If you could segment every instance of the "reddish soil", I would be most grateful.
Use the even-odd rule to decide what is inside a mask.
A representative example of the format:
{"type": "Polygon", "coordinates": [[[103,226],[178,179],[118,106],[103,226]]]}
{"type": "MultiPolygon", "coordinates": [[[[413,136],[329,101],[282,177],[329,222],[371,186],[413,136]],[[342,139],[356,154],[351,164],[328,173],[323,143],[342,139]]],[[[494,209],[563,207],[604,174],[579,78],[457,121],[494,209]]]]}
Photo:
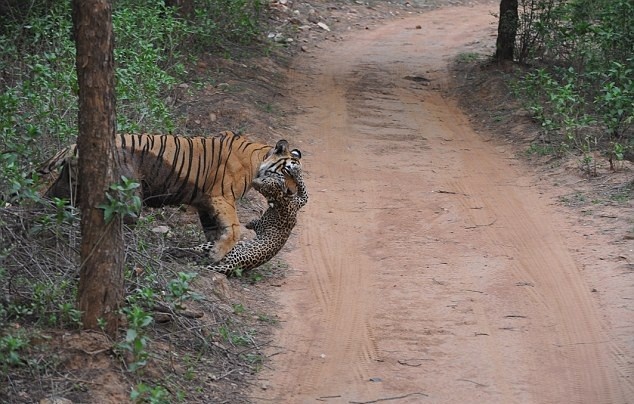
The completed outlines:
{"type": "Polygon", "coordinates": [[[289,71],[292,89],[300,112],[292,140],[303,151],[311,200],[300,216],[293,247],[285,256],[292,268],[278,293],[281,324],[270,350],[272,370],[262,372],[252,394],[253,402],[300,402],[363,403],[386,401],[404,403],[634,403],[632,272],[634,241],[612,243],[613,235],[599,232],[570,217],[555,202],[559,192],[516,155],[513,146],[476,131],[458,106],[441,92],[448,84],[448,61],[459,53],[485,49],[491,54],[495,39],[495,4],[441,9],[392,21],[372,29],[350,33],[299,58],[289,71]]]}

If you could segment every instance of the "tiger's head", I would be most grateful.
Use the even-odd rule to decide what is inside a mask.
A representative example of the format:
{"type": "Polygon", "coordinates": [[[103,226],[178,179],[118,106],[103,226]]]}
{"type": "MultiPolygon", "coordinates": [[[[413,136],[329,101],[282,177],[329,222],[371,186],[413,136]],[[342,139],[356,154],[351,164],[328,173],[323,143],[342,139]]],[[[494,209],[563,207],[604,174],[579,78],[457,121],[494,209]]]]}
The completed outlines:
{"type": "Polygon", "coordinates": [[[289,194],[293,194],[297,192],[297,185],[294,179],[286,172],[293,166],[301,166],[301,159],[302,155],[300,150],[296,149],[289,150],[288,142],[285,140],[279,140],[274,148],[271,149],[260,166],[255,180],[269,176],[282,176],[285,178],[286,188],[285,192],[289,194]]]}

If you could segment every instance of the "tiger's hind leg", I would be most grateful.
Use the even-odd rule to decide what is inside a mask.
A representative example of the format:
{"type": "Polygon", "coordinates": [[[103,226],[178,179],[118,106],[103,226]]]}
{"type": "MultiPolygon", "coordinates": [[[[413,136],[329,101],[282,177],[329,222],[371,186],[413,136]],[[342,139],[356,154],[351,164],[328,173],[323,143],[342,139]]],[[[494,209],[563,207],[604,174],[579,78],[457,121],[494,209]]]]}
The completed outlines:
{"type": "Polygon", "coordinates": [[[70,202],[71,206],[78,206],[79,200],[78,201],[79,190],[76,169],[70,164],[64,164],[61,172],[55,180],[44,193],[44,197],[49,199],[58,198],[66,199],[70,202]]]}
{"type": "Polygon", "coordinates": [[[206,254],[212,263],[220,261],[233,247],[238,242],[240,235],[240,225],[235,206],[219,196],[218,198],[212,198],[211,202],[203,209],[199,208],[199,217],[208,242],[194,247],[173,247],[165,250],[166,255],[173,258],[194,257],[206,254]]]}

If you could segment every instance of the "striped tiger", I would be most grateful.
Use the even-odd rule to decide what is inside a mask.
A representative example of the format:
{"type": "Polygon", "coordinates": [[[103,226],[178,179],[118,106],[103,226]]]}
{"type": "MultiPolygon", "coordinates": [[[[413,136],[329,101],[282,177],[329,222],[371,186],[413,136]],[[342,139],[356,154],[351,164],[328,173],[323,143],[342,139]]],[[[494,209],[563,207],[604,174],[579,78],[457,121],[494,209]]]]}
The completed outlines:
{"type": "MultiPolygon", "coordinates": [[[[289,159],[298,160],[302,157],[298,149],[290,150],[286,140],[279,140],[275,146],[249,141],[246,137],[227,131],[211,137],[190,137],[154,134],[117,134],[115,145],[115,159],[121,170],[121,174],[140,183],[138,195],[147,207],[186,204],[196,209],[207,240],[215,243],[209,257],[215,261],[220,260],[240,238],[240,226],[236,208],[236,199],[245,195],[260,170],[274,171],[283,169],[289,159]]],[[[42,176],[61,169],[61,173],[45,193],[45,197],[69,198],[74,205],[78,202],[77,181],[77,146],[72,144],[41,165],[38,171],[42,176]]]]}
{"type": "MultiPolygon", "coordinates": [[[[250,270],[262,265],[274,257],[284,246],[297,222],[298,211],[308,202],[308,195],[302,172],[302,167],[299,160],[289,159],[282,169],[263,168],[253,182],[253,187],[266,198],[269,206],[262,216],[247,223],[246,228],[254,230],[256,234],[254,238],[239,241],[220,261],[206,267],[207,269],[226,274],[238,274],[242,271],[250,270]],[[297,190],[292,192],[291,187],[297,190]]],[[[167,256],[180,257],[187,256],[191,253],[200,256],[206,254],[213,247],[213,243],[204,243],[197,246],[188,248],[168,248],[165,252],[167,256]]]]}

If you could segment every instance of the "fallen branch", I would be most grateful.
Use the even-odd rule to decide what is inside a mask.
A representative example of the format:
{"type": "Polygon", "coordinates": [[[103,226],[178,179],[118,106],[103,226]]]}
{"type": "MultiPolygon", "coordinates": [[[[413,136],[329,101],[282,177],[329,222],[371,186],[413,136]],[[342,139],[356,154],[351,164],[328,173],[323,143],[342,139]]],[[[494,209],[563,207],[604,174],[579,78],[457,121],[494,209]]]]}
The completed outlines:
{"type": "Polygon", "coordinates": [[[433,359],[428,358],[425,358],[421,359],[412,359],[398,360],[397,362],[401,365],[413,367],[417,367],[421,366],[423,361],[433,361],[433,359]],[[419,361],[419,362],[421,362],[416,364],[411,362],[419,361]]]}
{"type": "Polygon", "coordinates": [[[472,383],[479,387],[487,387],[487,385],[473,381],[474,380],[464,379],[458,379],[458,381],[463,381],[472,383]]]}
{"type": "Polygon", "coordinates": [[[497,218],[491,222],[487,224],[478,224],[471,226],[465,226],[465,229],[472,229],[480,227],[485,227],[490,226],[496,223],[497,222],[497,218]]]}
{"type": "Polygon", "coordinates": [[[316,399],[316,401],[325,401],[329,399],[336,398],[341,398],[341,395],[332,395],[330,396],[322,396],[316,399]]]}
{"type": "Polygon", "coordinates": [[[384,401],[388,401],[401,399],[417,395],[422,395],[420,396],[428,397],[428,395],[424,393],[420,392],[413,392],[415,393],[411,393],[400,396],[389,397],[376,399],[377,400],[363,401],[349,401],[350,404],[368,404],[380,402],[384,401]]]}
{"type": "Polygon", "coordinates": [[[465,193],[461,193],[452,191],[442,190],[435,190],[437,191],[433,191],[433,192],[445,194],[460,195],[466,196],[466,194],[465,193]]]}

